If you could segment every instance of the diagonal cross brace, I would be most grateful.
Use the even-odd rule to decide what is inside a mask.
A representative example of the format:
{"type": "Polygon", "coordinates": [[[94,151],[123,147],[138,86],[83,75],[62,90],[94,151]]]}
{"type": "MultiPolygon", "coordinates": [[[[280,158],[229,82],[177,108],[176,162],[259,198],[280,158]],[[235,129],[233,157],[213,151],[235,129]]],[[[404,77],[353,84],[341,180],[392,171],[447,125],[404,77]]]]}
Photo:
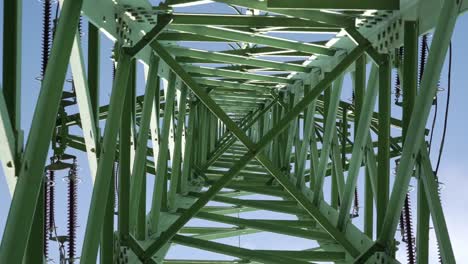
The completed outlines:
{"type": "Polygon", "coordinates": [[[147,249],[145,253],[142,257],[143,262],[152,258],[150,257],[166,244],[202,207],[236,175],[245,167],[250,160],[256,156],[257,158],[285,188],[328,233],[343,246],[353,256],[359,255],[359,251],[332,225],[308,199],[305,195],[295,189],[294,185],[273,165],[269,159],[260,152],[267,144],[287,127],[290,121],[297,116],[333,82],[335,77],[343,74],[346,69],[370,47],[367,45],[359,46],[346,56],[341,63],[337,65],[333,71],[322,80],[300,101],[279,122],[277,126],[270,130],[256,146],[231,119],[226,114],[193,80],[159,43],[153,42],[151,45],[162,60],[166,62],[171,69],[179,75],[179,76],[194,93],[215,115],[225,123],[228,128],[249,150],[240,160],[199,199],[189,208],[187,212],[183,215],[151,245],[147,249]]]}

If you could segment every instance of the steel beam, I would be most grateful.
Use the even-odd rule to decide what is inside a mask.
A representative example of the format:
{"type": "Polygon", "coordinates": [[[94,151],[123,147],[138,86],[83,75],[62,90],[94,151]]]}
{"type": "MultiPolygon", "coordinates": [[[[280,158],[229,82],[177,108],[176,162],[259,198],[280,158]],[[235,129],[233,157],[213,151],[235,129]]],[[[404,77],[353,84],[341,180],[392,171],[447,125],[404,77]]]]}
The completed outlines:
{"type": "MultiPolygon", "coordinates": [[[[131,161],[131,103],[132,85],[131,81],[133,73],[131,69],[128,71],[130,71],[126,86],[124,105],[124,109],[121,117],[119,131],[119,137],[118,164],[119,168],[118,175],[119,178],[118,183],[119,183],[118,224],[119,237],[124,244],[128,243],[130,236],[130,206],[131,184],[131,176],[132,172],[131,161]]],[[[128,67],[133,69],[132,65],[128,67]]]]}
{"type": "Polygon", "coordinates": [[[116,76],[113,85],[110,101],[110,106],[102,143],[100,157],[98,164],[96,178],[91,199],[83,245],[80,261],[83,263],[92,263],[96,262],[99,243],[99,236],[103,226],[105,211],[101,208],[106,208],[108,195],[110,188],[112,171],[116,148],[117,137],[123,111],[126,98],[125,93],[130,72],[131,58],[119,49],[119,55],[116,76]]]}
{"type": "MultiPolygon", "coordinates": [[[[151,210],[151,233],[157,233],[160,221],[160,214],[163,207],[163,199],[167,199],[163,195],[164,188],[166,183],[165,179],[167,170],[167,166],[169,141],[170,123],[172,122],[171,118],[173,113],[174,102],[176,86],[176,75],[172,70],[169,74],[169,79],[166,84],[165,95],[165,99],[166,103],[164,107],[164,115],[162,123],[161,134],[159,145],[159,153],[157,162],[156,175],[151,210]]],[[[152,45],[156,44],[154,41],[152,45]]]]}
{"type": "Polygon", "coordinates": [[[0,159],[8,188],[11,196],[13,196],[16,184],[17,179],[15,175],[15,137],[13,128],[11,123],[7,106],[4,95],[4,93],[0,93],[0,145],[4,146],[4,150],[0,152],[0,159]]]}
{"type": "Polygon", "coordinates": [[[369,129],[371,118],[372,109],[374,108],[377,94],[378,94],[377,77],[377,73],[378,71],[377,66],[373,65],[368,83],[368,87],[366,91],[366,94],[360,115],[356,135],[356,139],[354,143],[351,158],[344,194],[341,201],[339,217],[337,226],[343,230],[345,229],[346,220],[348,220],[351,206],[358,177],[364,154],[364,147],[368,144],[369,129]]]}
{"type": "Polygon", "coordinates": [[[3,70],[2,74],[3,84],[3,88],[1,91],[6,100],[4,101],[7,112],[7,116],[1,118],[0,122],[8,117],[10,125],[4,124],[2,130],[9,129],[5,127],[11,126],[12,132],[12,142],[1,142],[3,146],[7,146],[11,148],[6,151],[8,152],[12,151],[13,155],[13,160],[7,160],[11,157],[0,157],[3,164],[4,171],[10,193],[12,196],[16,181],[13,177],[19,174],[20,165],[15,163],[20,162],[23,149],[23,133],[21,129],[21,85],[22,45],[22,0],[9,0],[4,1],[3,12],[3,70]]]}
{"type": "Polygon", "coordinates": [[[237,6],[242,6],[248,8],[260,10],[284,15],[294,17],[301,18],[313,21],[344,27],[354,26],[353,20],[348,17],[342,15],[322,12],[314,10],[299,10],[277,9],[269,9],[267,1],[259,1],[237,0],[215,0],[216,2],[220,2],[237,6]]]}
{"type": "Polygon", "coordinates": [[[316,176],[316,180],[314,188],[314,197],[313,201],[316,205],[319,204],[320,199],[323,194],[323,185],[325,176],[326,168],[329,159],[331,147],[334,135],[336,131],[336,119],[338,108],[338,104],[340,100],[343,83],[343,76],[339,76],[334,82],[332,90],[330,96],[329,106],[326,114],[325,129],[323,137],[322,145],[322,149],[319,162],[318,169],[316,176]]]}
{"type": "Polygon", "coordinates": [[[173,240],[175,243],[186,246],[193,247],[210,251],[242,258],[260,262],[264,263],[281,264],[288,263],[305,264],[310,262],[295,259],[278,255],[273,255],[266,253],[262,253],[257,251],[236,247],[214,242],[188,237],[186,236],[176,235],[173,240]]]}
{"type": "Polygon", "coordinates": [[[329,1],[313,0],[297,0],[292,3],[287,2],[282,0],[267,0],[267,7],[271,9],[297,9],[302,10],[319,9],[340,9],[344,10],[348,9],[353,10],[399,10],[400,6],[400,0],[382,0],[378,1],[368,0],[350,0],[346,1],[334,0],[329,1]]]}
{"type": "Polygon", "coordinates": [[[10,208],[8,217],[0,248],[0,263],[20,263],[23,257],[32,225],[38,197],[42,186],[43,176],[40,172],[44,171],[44,167],[51,137],[55,126],[55,120],[58,110],[67,67],[80,12],[82,1],[65,1],[61,13],[62,18],[58,23],[56,29],[56,38],[53,44],[49,62],[42,84],[41,90],[33,117],[27,145],[24,153],[22,166],[19,175],[17,184],[10,208]]]}
{"type": "Polygon", "coordinates": [[[234,78],[245,79],[250,80],[270,82],[282,84],[291,84],[294,82],[293,80],[281,77],[277,77],[268,75],[255,74],[251,73],[243,72],[228,70],[224,70],[215,68],[201,67],[189,65],[185,65],[184,68],[187,72],[196,73],[212,76],[216,76],[234,78]]]}
{"type": "Polygon", "coordinates": [[[171,168],[172,168],[171,175],[171,179],[169,192],[168,203],[169,210],[176,210],[176,197],[178,190],[179,185],[182,179],[181,173],[184,153],[185,149],[185,121],[187,96],[187,92],[188,88],[184,84],[180,86],[180,91],[177,91],[177,102],[178,106],[177,119],[177,125],[175,135],[174,134],[175,144],[174,155],[172,159],[171,168]]]}
{"type": "MultiPolygon", "coordinates": [[[[148,78],[147,77],[146,87],[143,104],[143,108],[140,123],[138,136],[136,146],[135,160],[133,164],[132,173],[132,178],[130,208],[130,214],[134,222],[138,217],[137,217],[139,209],[142,206],[141,203],[146,203],[146,197],[142,201],[140,193],[144,191],[143,187],[146,187],[146,173],[145,168],[148,136],[150,136],[148,132],[150,127],[151,113],[156,92],[157,85],[156,82],[160,81],[157,77],[159,63],[159,59],[153,54],[151,54],[148,78]]],[[[142,217],[144,219],[134,223],[137,223],[137,231],[136,238],[139,240],[144,240],[147,233],[143,230],[146,228],[146,217],[142,217]],[[143,226],[141,225],[140,221],[143,221],[143,226]]]]}
{"type": "Polygon", "coordinates": [[[269,16],[233,15],[196,14],[186,14],[180,13],[178,14],[173,14],[173,21],[169,27],[171,29],[173,25],[221,26],[226,27],[251,27],[255,28],[264,27],[285,27],[287,24],[287,28],[333,28],[340,29],[339,27],[322,23],[289,17],[269,16]]]}
{"type": "Polygon", "coordinates": [[[94,183],[96,177],[97,163],[97,145],[100,136],[97,132],[95,117],[93,110],[93,103],[91,100],[89,84],[86,77],[86,73],[83,53],[81,47],[81,37],[79,32],[76,32],[70,58],[70,63],[76,95],[76,97],[79,109],[80,120],[82,131],[86,146],[86,151],[91,174],[92,183],[94,183]]]}
{"type": "Polygon", "coordinates": [[[265,35],[261,35],[244,32],[232,29],[210,26],[203,26],[205,27],[186,25],[172,25],[171,29],[179,31],[197,34],[212,37],[216,37],[230,40],[250,43],[252,44],[265,45],[282,49],[291,49],[312,54],[321,55],[332,56],[335,54],[335,50],[323,46],[278,38],[265,35]]]}
{"type": "MultiPolygon", "coordinates": [[[[91,107],[95,123],[96,131],[100,137],[99,128],[99,93],[100,57],[100,36],[99,29],[95,26],[89,22],[88,29],[88,80],[89,94],[91,101],[91,107]]],[[[95,152],[99,154],[99,149],[95,152]]]]}
{"type": "Polygon", "coordinates": [[[307,239],[318,240],[331,240],[331,237],[326,233],[322,231],[316,230],[304,230],[297,228],[288,227],[254,220],[239,218],[204,212],[200,212],[194,217],[201,219],[218,222],[226,224],[230,224],[245,227],[251,228],[268,232],[276,233],[290,236],[299,237],[307,239]]]}
{"type": "Polygon", "coordinates": [[[420,153],[421,153],[421,162],[422,170],[421,179],[423,182],[426,198],[427,196],[427,201],[431,214],[432,222],[433,222],[438,244],[440,248],[440,252],[443,263],[456,263],[455,257],[452,246],[443,210],[438,192],[439,185],[434,174],[427,149],[423,148],[420,153]]]}
{"type": "Polygon", "coordinates": [[[282,71],[310,72],[309,68],[303,66],[286,63],[282,63],[278,62],[251,58],[247,59],[242,56],[227,54],[191,49],[176,47],[167,47],[168,51],[177,56],[187,56],[191,58],[206,59],[218,62],[225,63],[229,63],[245,65],[275,69],[282,71]]]}
{"type": "Polygon", "coordinates": [[[382,55],[386,58],[379,66],[379,96],[378,107],[379,113],[378,124],[378,143],[377,166],[378,172],[376,194],[377,235],[379,235],[381,230],[388,201],[390,181],[390,126],[391,104],[391,74],[390,55],[382,55]]]}
{"type": "Polygon", "coordinates": [[[378,242],[387,245],[391,242],[397,227],[400,213],[405,199],[410,179],[412,175],[417,156],[422,146],[425,125],[431,108],[433,99],[437,91],[437,84],[443,65],[460,7],[462,1],[457,2],[453,1],[445,1],[441,10],[439,17],[445,19],[439,19],[435,31],[424,75],[421,82],[421,88],[412,113],[405,142],[413,142],[410,144],[405,144],[398,169],[390,199],[387,209],[381,233],[378,238],[378,242]]]}

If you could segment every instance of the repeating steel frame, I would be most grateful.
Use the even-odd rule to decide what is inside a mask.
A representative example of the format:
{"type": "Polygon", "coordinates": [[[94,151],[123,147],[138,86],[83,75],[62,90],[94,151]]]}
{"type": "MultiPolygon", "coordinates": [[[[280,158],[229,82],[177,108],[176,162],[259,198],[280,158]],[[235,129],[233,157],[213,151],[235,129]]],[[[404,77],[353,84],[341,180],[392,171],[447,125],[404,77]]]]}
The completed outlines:
{"type": "Polygon", "coordinates": [[[0,94],[0,159],[12,198],[8,217],[0,248],[0,263],[44,263],[42,231],[37,226],[43,224],[42,201],[43,172],[54,130],[58,126],[80,126],[82,135],[60,135],[68,147],[86,152],[93,185],[80,259],[80,263],[96,263],[99,249],[101,263],[179,263],[305,263],[327,261],[338,263],[368,263],[381,258],[387,263],[395,263],[395,234],[411,177],[417,178],[417,264],[429,263],[429,217],[433,223],[443,263],[456,263],[438,193],[438,186],[425,143],[426,125],[457,17],[468,9],[468,2],[461,0],[417,0],[347,1],[212,0],[220,5],[243,7],[247,13],[238,15],[182,13],[175,11],[186,6],[202,5],[212,1],[168,0],[155,7],[145,0],[60,0],[61,8],[50,56],[26,144],[20,127],[21,69],[21,0],[6,0],[4,5],[3,88],[0,94]],[[268,232],[317,241],[320,248],[306,251],[255,250],[227,245],[212,240],[268,232]],[[115,73],[109,105],[99,106],[100,33],[115,41],[115,73]],[[233,261],[164,259],[171,243],[233,256],[233,261]],[[68,115],[66,124],[56,123],[67,66],[71,66],[78,112],[68,115]],[[418,37],[433,29],[434,33],[425,72],[418,88],[418,37]],[[363,229],[358,229],[350,215],[357,183],[361,176],[365,182],[363,229]],[[391,78],[393,68],[400,73],[403,89],[402,120],[392,117],[391,78]],[[327,33],[336,36],[326,42],[302,42],[271,36],[271,32],[327,33]],[[229,214],[263,210],[294,215],[298,220],[244,219],[229,214]],[[177,43],[192,42],[241,43],[238,49],[216,51],[192,49],[177,43]],[[143,95],[135,96],[136,62],[144,64],[146,88],[143,95]],[[88,54],[83,53],[78,27],[80,14],[88,19],[88,54]],[[353,104],[342,100],[345,75],[352,75],[353,104]],[[232,227],[201,227],[186,225],[194,218],[231,225],[232,227]],[[118,193],[118,228],[114,230],[114,211],[112,205],[114,191],[118,193]],[[390,184],[390,161],[399,158],[394,184],[390,184]],[[119,163],[118,190],[112,184],[114,163],[119,163]],[[146,194],[147,177],[155,177],[153,194],[146,194]],[[277,197],[273,200],[241,198],[252,195],[277,197]],[[398,59],[398,47],[406,48],[403,60],[398,59]],[[152,205],[146,205],[146,195],[152,195],[152,205]],[[208,205],[212,200],[227,206],[208,205]],[[105,126],[100,128],[100,120],[105,120],[105,126]],[[287,60],[288,56],[302,61],[287,60]]]}

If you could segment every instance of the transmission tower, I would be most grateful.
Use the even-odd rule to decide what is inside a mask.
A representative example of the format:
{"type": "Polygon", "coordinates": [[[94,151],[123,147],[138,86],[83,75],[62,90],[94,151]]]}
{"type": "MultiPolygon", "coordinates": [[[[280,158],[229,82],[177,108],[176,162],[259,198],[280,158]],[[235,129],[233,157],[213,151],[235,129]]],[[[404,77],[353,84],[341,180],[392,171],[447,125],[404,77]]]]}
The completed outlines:
{"type": "Polygon", "coordinates": [[[406,251],[407,263],[429,264],[429,243],[437,243],[440,264],[456,264],[440,197],[443,176],[438,173],[446,133],[452,56],[451,39],[458,16],[468,10],[468,0],[308,0],[285,1],[277,0],[168,0],[159,2],[144,0],[43,0],[43,28],[40,91],[26,138],[20,124],[22,91],[21,80],[32,74],[21,70],[23,16],[21,0],[4,0],[3,88],[0,94],[0,159],[12,198],[0,249],[0,263],[48,263],[59,253],[61,263],[162,263],[166,264],[253,263],[398,263],[396,251],[406,251]],[[103,58],[111,57],[113,76],[109,99],[104,98],[107,87],[101,87],[103,58]],[[430,115],[446,105],[441,144],[433,144],[435,123],[430,115]],[[78,207],[81,180],[93,184],[90,202],[85,208],[78,207]],[[67,234],[57,232],[57,202],[67,206],[67,234]],[[57,199],[56,189],[63,176],[69,198],[57,199]],[[210,259],[195,258],[186,248],[204,250],[210,259]],[[104,36],[114,42],[113,51],[103,50],[101,40],[104,36]],[[448,75],[449,85],[439,83],[445,71],[448,75]],[[431,228],[436,233],[437,241],[428,241],[431,228]],[[60,252],[53,252],[52,241],[60,244],[60,252]],[[89,168],[89,176],[82,173],[79,167],[89,168]],[[78,226],[79,219],[86,219],[86,226],[78,226]],[[143,82],[144,94],[136,92],[143,82]],[[140,66],[144,67],[144,76],[136,70],[140,66]],[[442,92],[447,102],[437,99],[442,92]],[[287,241],[299,241],[300,248],[287,241]]]}

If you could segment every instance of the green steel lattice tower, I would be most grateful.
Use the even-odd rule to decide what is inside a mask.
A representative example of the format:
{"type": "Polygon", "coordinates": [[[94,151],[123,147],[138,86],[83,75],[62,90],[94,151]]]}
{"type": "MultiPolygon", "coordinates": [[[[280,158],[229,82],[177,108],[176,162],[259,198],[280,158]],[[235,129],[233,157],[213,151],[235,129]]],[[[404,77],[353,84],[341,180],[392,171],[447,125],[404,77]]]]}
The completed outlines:
{"type": "Polygon", "coordinates": [[[299,263],[333,262],[338,263],[398,263],[394,252],[406,246],[395,240],[397,228],[407,229],[408,191],[410,180],[415,177],[418,207],[414,241],[411,230],[405,235],[410,252],[409,263],[429,263],[429,221],[433,223],[442,262],[449,264],[455,260],[438,192],[438,181],[429,157],[427,144],[429,131],[426,127],[457,17],[468,9],[467,0],[307,0],[214,0],[210,1],[166,0],[155,6],[146,0],[60,0],[59,18],[54,26],[54,37],[29,133],[24,141],[20,123],[21,36],[22,0],[4,0],[3,88],[0,97],[0,160],[12,197],[9,213],[0,248],[0,263],[46,263],[44,231],[44,174],[38,172],[57,169],[71,149],[86,152],[93,185],[86,226],[81,227],[84,237],[79,256],[66,263],[299,263]],[[310,240],[309,250],[261,250],[221,243],[219,239],[255,235],[266,232],[310,240]],[[115,74],[109,104],[99,106],[100,35],[114,40],[115,74]],[[176,244],[230,256],[232,260],[198,260],[165,258],[169,248],[176,244]],[[89,21],[87,53],[83,52],[79,28],[80,15],[89,21]],[[136,95],[137,63],[145,66],[145,93],[136,95]],[[294,35],[326,33],[327,41],[294,41],[294,35]],[[281,213],[290,217],[245,218],[240,216],[256,211],[281,213]],[[419,38],[433,31],[430,48],[419,51],[419,38]],[[391,72],[396,72],[399,101],[393,105],[391,72]],[[63,89],[69,64],[73,77],[73,92],[63,89]],[[54,166],[45,166],[52,141],[54,148],[54,166]],[[154,178],[152,193],[146,193],[148,178],[154,178]],[[194,7],[202,7],[211,14],[190,12],[194,7]],[[210,224],[198,226],[189,223],[193,218],[210,224]],[[364,190],[356,190],[360,178],[364,183],[364,190]],[[189,43],[195,43],[208,49],[196,49],[189,43]],[[394,176],[391,169],[395,160],[398,165],[394,176]],[[114,193],[117,193],[118,206],[114,209],[114,193]],[[360,209],[356,203],[360,195],[363,201],[360,209]],[[64,111],[74,104],[76,111],[64,111]],[[352,102],[343,98],[352,93],[352,102]],[[420,63],[418,54],[427,58],[420,63]],[[417,73],[422,65],[425,74],[417,73]]]}

